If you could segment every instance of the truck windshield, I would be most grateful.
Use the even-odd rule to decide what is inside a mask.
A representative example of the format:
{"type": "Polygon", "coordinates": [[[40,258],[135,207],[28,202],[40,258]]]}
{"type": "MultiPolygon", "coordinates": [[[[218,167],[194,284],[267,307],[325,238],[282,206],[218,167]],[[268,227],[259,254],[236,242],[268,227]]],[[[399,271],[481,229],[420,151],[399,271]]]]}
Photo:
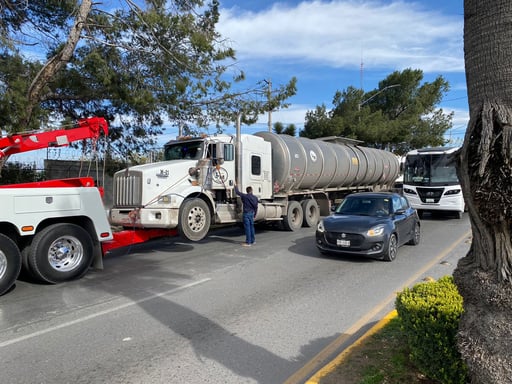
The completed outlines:
{"type": "Polygon", "coordinates": [[[455,164],[451,160],[449,156],[445,154],[426,154],[422,155],[409,155],[406,157],[404,171],[404,184],[415,185],[434,186],[451,185],[455,185],[459,184],[458,178],[456,172],[455,164]]]}
{"type": "Polygon", "coordinates": [[[194,159],[195,160],[201,159],[203,157],[204,149],[204,141],[185,141],[183,142],[174,142],[166,145],[164,149],[164,160],[194,159]]]}

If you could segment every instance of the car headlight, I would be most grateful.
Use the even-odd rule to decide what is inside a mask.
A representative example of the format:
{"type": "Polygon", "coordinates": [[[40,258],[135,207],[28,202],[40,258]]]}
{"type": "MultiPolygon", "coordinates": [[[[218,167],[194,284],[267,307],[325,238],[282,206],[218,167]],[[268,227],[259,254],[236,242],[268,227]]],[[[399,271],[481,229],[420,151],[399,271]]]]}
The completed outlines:
{"type": "Polygon", "coordinates": [[[317,231],[319,232],[323,232],[325,231],[324,224],[323,220],[320,220],[317,225],[317,231]]]}
{"type": "Polygon", "coordinates": [[[379,236],[383,234],[385,229],[385,226],[383,225],[378,225],[374,227],[373,227],[367,231],[367,236],[371,237],[375,236],[379,236]]]}

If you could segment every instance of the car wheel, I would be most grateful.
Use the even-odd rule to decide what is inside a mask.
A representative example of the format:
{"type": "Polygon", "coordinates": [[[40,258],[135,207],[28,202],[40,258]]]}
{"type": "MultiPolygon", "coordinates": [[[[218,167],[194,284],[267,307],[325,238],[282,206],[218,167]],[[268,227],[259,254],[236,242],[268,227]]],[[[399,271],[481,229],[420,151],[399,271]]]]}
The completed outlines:
{"type": "Polygon", "coordinates": [[[421,234],[420,229],[420,225],[417,223],[416,223],[413,231],[413,235],[408,244],[413,245],[418,245],[420,242],[421,234]]]}
{"type": "Polygon", "coordinates": [[[398,244],[396,235],[394,234],[395,233],[391,234],[389,239],[387,248],[384,254],[383,259],[386,261],[393,261],[396,257],[398,249],[398,244]]]}

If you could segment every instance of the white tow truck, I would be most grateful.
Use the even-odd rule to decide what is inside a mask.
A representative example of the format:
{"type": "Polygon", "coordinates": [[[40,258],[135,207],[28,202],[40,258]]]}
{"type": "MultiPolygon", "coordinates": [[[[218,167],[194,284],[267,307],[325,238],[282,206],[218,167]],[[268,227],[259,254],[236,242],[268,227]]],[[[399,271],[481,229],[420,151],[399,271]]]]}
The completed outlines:
{"type": "MultiPolygon", "coordinates": [[[[26,270],[29,276],[41,282],[53,284],[78,278],[84,275],[91,266],[102,268],[103,255],[114,248],[147,240],[155,237],[172,235],[176,232],[157,230],[136,230],[113,233],[102,199],[102,190],[96,186],[93,178],[89,177],[74,178],[0,186],[0,199],[2,206],[0,217],[0,296],[8,291],[14,284],[22,267],[26,270]]],[[[0,160],[13,154],[45,148],[65,146],[74,141],[86,139],[97,140],[108,133],[108,127],[105,119],[94,117],[78,121],[78,126],[68,129],[18,134],[0,138],[0,160]]]]}

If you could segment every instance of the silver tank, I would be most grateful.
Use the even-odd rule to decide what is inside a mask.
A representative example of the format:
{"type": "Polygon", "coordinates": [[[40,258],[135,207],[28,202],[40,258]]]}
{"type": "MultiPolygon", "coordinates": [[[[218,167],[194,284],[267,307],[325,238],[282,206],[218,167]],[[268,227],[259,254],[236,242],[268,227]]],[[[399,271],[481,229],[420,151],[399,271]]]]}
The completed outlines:
{"type": "Polygon", "coordinates": [[[399,165],[398,158],[393,154],[387,151],[347,144],[332,143],[324,141],[278,134],[262,131],[254,134],[271,143],[272,147],[273,178],[274,188],[278,186],[280,192],[287,192],[294,190],[333,188],[375,185],[391,185],[399,175],[399,165]]]}

